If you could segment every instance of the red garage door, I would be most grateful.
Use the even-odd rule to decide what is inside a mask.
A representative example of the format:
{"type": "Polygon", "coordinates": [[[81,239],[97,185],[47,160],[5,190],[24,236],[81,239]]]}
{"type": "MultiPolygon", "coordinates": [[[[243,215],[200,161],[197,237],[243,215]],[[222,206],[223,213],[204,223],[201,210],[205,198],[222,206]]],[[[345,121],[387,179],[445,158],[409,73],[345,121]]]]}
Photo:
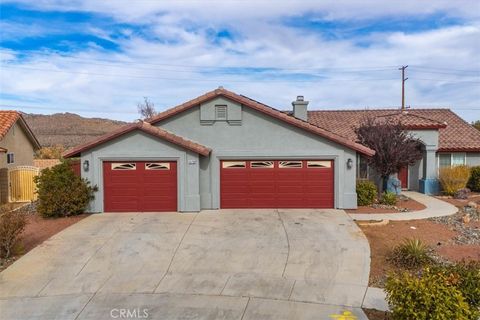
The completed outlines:
{"type": "Polygon", "coordinates": [[[334,175],[333,160],[310,160],[292,161],[274,160],[248,161],[241,160],[237,161],[221,161],[221,208],[334,208],[334,175]]]}
{"type": "Polygon", "coordinates": [[[177,167],[175,162],[135,161],[137,162],[103,162],[104,189],[104,211],[109,212],[134,212],[177,211],[177,167]]]}

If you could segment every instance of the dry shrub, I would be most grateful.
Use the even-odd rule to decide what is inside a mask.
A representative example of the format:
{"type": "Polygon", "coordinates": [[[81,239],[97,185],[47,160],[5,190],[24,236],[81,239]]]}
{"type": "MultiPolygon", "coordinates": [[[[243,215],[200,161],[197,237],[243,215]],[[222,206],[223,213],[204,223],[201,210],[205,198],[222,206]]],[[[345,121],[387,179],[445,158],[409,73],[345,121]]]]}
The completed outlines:
{"type": "Polygon", "coordinates": [[[442,187],[443,193],[447,195],[453,196],[457,190],[465,188],[469,179],[470,173],[470,168],[466,166],[456,166],[452,167],[441,168],[439,171],[439,177],[440,183],[442,187]]]}
{"type": "Polygon", "coordinates": [[[0,214],[0,258],[8,258],[12,253],[13,249],[20,239],[21,234],[24,230],[27,223],[27,218],[25,214],[18,210],[16,211],[10,211],[0,214]]]}

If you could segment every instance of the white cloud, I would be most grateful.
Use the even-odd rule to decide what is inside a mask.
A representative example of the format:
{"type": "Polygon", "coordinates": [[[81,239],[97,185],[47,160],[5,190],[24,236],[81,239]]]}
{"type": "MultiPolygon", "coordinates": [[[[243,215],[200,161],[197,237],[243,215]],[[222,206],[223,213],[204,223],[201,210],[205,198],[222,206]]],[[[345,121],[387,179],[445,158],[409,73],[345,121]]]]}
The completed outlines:
{"type": "MultiPolygon", "coordinates": [[[[177,1],[173,2],[145,1],[95,1],[42,1],[33,3],[37,8],[66,10],[79,9],[103,13],[124,21],[141,21],[150,25],[151,34],[149,40],[128,29],[124,30],[125,38],[115,39],[122,51],[114,53],[100,50],[93,45],[67,58],[54,54],[32,54],[28,60],[18,59],[13,63],[20,68],[3,68],[1,75],[1,91],[7,96],[0,103],[38,105],[65,111],[82,110],[81,114],[131,120],[135,118],[136,104],[146,95],[161,109],[180,103],[221,85],[281,109],[289,108],[291,99],[301,93],[311,101],[310,108],[357,107],[379,107],[400,105],[399,73],[395,66],[409,63],[407,87],[407,105],[430,105],[479,108],[479,83],[441,83],[441,79],[455,81],[473,80],[478,82],[480,28],[474,2],[466,1],[402,1],[402,5],[396,6],[392,2],[364,1],[333,2],[302,1],[302,5],[295,1],[283,1],[277,5],[264,1],[177,1]],[[282,24],[280,18],[314,12],[330,19],[370,19],[392,15],[426,15],[441,11],[466,19],[465,24],[409,34],[398,32],[380,32],[373,35],[365,35],[369,42],[368,46],[357,46],[354,39],[328,40],[321,33],[288,27],[282,24]],[[275,79],[230,73],[223,69],[206,75],[207,70],[183,66],[276,67],[283,78],[275,79]],[[212,43],[207,30],[226,26],[237,35],[233,40],[225,40],[219,44],[212,43]],[[459,72],[459,74],[423,73],[416,66],[433,66],[454,69],[477,70],[477,74],[459,72]],[[314,82],[288,80],[294,77],[308,79],[316,69],[323,69],[317,74],[327,79],[314,82]],[[383,71],[364,71],[370,67],[380,67],[383,71]],[[351,72],[355,68],[363,68],[364,72],[351,72]]],[[[108,30],[91,29],[96,36],[111,40],[108,30]]],[[[462,110],[461,114],[470,120],[478,116],[478,111],[462,110]]],[[[12,59],[13,52],[2,52],[1,60],[12,59]]],[[[38,112],[42,109],[24,109],[29,112],[38,112]]]]}

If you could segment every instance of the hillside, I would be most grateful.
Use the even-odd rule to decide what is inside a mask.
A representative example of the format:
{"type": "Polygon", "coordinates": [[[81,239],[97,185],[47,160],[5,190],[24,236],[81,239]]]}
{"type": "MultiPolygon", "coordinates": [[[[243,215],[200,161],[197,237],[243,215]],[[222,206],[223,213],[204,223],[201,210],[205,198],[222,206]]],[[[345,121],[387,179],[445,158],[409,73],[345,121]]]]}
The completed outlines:
{"type": "Polygon", "coordinates": [[[125,122],[98,118],[85,118],[73,113],[58,113],[53,115],[30,114],[24,114],[23,116],[41,144],[43,146],[50,146],[59,144],[68,148],[91,140],[99,136],[116,129],[125,124],[125,122]]]}

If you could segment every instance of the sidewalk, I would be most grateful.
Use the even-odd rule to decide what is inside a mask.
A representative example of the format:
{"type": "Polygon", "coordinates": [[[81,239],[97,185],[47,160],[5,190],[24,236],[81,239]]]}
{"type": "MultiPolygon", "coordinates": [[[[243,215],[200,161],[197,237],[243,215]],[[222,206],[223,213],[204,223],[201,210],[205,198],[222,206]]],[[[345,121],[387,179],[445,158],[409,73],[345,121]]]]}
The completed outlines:
{"type": "Polygon", "coordinates": [[[349,214],[352,219],[360,221],[371,220],[408,220],[425,219],[435,217],[446,216],[454,214],[458,212],[458,208],[453,205],[438,199],[437,198],[413,191],[404,191],[401,193],[412,199],[421,203],[427,208],[419,211],[378,214],[359,214],[353,213],[349,214]]]}

